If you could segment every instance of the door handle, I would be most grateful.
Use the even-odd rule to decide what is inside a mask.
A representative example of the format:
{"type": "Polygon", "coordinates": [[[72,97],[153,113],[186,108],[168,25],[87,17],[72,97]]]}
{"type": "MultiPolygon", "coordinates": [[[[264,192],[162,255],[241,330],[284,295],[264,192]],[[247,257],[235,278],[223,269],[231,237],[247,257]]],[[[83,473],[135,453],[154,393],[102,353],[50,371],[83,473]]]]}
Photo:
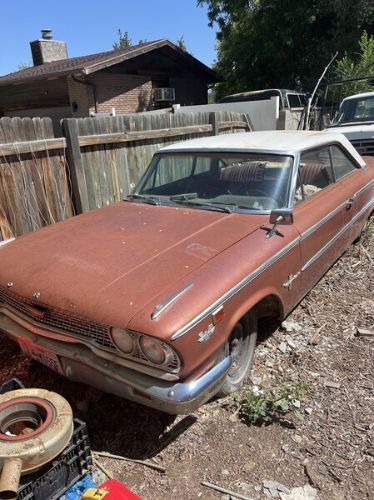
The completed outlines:
{"type": "Polygon", "coordinates": [[[356,202],[356,197],[352,197],[348,199],[346,203],[346,208],[349,209],[350,209],[352,205],[356,202]]]}

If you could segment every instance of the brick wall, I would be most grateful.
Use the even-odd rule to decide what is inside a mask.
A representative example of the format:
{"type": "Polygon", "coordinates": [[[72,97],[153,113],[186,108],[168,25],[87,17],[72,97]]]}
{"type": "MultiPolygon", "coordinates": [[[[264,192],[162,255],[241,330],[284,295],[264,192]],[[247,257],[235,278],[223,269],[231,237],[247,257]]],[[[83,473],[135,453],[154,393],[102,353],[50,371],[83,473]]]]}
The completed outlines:
{"type": "MultiPolygon", "coordinates": [[[[73,78],[69,76],[67,80],[68,84],[68,88],[71,110],[72,108],[72,117],[76,118],[85,117],[89,117],[89,111],[91,106],[94,106],[93,89],[87,85],[76,82],[73,78]]],[[[83,81],[83,76],[78,79],[83,81]]]]}
{"type": "Polygon", "coordinates": [[[98,105],[98,112],[109,112],[113,106],[118,114],[132,113],[144,111],[151,109],[152,101],[152,83],[149,76],[120,74],[113,74],[97,73],[89,78],[96,86],[98,105]]]}
{"type": "MultiPolygon", "coordinates": [[[[135,113],[154,109],[152,86],[152,80],[150,76],[122,74],[99,73],[86,77],[86,81],[93,83],[96,89],[97,107],[97,113],[109,113],[114,106],[117,114],[135,113]]],[[[207,95],[206,82],[195,79],[188,79],[170,78],[168,85],[175,88],[176,94],[176,103],[183,105],[203,104],[207,103],[207,95]]],[[[91,111],[95,111],[94,89],[90,86],[78,83],[69,76],[68,81],[69,94],[73,117],[87,117],[91,111]]],[[[83,80],[83,76],[77,79],[83,80]]]]}
{"type": "MultiPolygon", "coordinates": [[[[97,107],[97,113],[109,113],[111,108],[115,108],[117,114],[133,113],[152,109],[152,83],[149,76],[98,73],[86,78],[86,81],[93,83],[96,89],[97,107]]],[[[68,82],[69,94],[73,117],[88,117],[90,111],[95,112],[94,90],[91,86],[79,83],[69,77],[68,82]]],[[[83,77],[78,77],[79,80],[83,80],[83,77]]]]}

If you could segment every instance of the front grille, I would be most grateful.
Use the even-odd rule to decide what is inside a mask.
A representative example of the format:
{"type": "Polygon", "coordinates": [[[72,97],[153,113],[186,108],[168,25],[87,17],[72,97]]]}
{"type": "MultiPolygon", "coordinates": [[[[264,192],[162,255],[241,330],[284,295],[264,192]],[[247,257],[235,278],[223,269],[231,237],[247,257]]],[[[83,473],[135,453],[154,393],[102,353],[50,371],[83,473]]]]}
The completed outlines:
{"type": "Polygon", "coordinates": [[[368,139],[364,140],[352,140],[351,142],[352,144],[356,149],[360,155],[366,156],[370,155],[374,155],[374,139],[368,139]]]}
{"type": "Polygon", "coordinates": [[[101,347],[115,349],[115,347],[110,336],[110,327],[67,312],[67,311],[54,308],[40,302],[19,295],[7,289],[0,287],[0,302],[5,304],[21,313],[32,321],[64,331],[80,338],[88,340],[92,343],[101,347]]]}
{"type": "MultiPolygon", "coordinates": [[[[36,300],[18,295],[6,288],[0,286],[0,304],[3,304],[17,311],[30,320],[39,324],[49,326],[65,332],[99,347],[118,351],[110,336],[111,327],[90,320],[83,317],[72,314],[64,310],[55,308],[36,300]]],[[[139,338],[141,334],[133,332],[128,332],[133,336],[137,348],[133,354],[127,356],[121,353],[121,356],[138,361],[143,364],[153,366],[164,371],[177,372],[180,368],[180,363],[178,355],[172,350],[173,354],[172,358],[166,366],[153,365],[145,356],[139,346],[139,338]]]]}

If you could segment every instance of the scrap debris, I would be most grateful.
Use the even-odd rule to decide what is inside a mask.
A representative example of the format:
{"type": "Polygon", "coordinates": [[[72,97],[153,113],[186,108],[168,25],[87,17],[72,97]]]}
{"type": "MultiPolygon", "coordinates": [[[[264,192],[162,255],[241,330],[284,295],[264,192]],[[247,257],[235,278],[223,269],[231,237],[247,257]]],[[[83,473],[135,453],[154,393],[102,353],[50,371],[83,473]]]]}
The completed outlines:
{"type": "Polygon", "coordinates": [[[374,330],[364,329],[366,328],[361,328],[357,327],[356,336],[367,337],[374,337],[374,330]]]}
{"type": "Polygon", "coordinates": [[[135,463],[143,465],[149,467],[163,473],[167,472],[166,471],[166,469],[162,466],[153,462],[145,460],[132,459],[130,458],[119,455],[112,454],[108,452],[105,452],[93,451],[93,455],[119,460],[121,460],[135,463]]]}
{"type": "Polygon", "coordinates": [[[247,500],[253,500],[249,497],[232,491],[214,484],[206,481],[202,481],[201,484],[206,487],[217,491],[228,495],[234,499],[247,500]]]}

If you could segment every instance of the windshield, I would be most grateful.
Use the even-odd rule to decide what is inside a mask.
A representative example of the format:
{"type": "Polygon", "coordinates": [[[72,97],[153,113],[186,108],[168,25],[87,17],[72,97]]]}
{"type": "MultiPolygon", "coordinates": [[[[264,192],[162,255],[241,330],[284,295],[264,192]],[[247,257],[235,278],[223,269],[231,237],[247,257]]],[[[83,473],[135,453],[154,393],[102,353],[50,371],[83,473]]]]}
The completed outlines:
{"type": "Polygon", "coordinates": [[[348,99],[342,102],[341,106],[332,124],[333,126],[347,124],[345,123],[365,122],[369,122],[374,121],[374,95],[355,99],[348,99]]]}
{"type": "Polygon", "coordinates": [[[244,211],[249,210],[266,211],[287,206],[288,195],[293,161],[291,156],[247,153],[239,154],[227,153],[223,154],[213,153],[189,153],[187,154],[172,154],[156,155],[147,171],[135,189],[133,197],[138,200],[151,201],[155,203],[180,204],[202,209],[219,209],[227,211],[244,211]]]}

